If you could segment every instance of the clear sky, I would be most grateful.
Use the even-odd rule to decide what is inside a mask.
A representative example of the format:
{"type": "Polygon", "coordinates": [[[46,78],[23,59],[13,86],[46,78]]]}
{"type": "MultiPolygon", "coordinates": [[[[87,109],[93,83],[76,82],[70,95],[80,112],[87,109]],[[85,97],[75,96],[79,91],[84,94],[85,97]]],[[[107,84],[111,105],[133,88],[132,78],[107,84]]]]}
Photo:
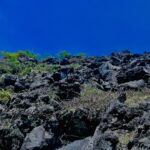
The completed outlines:
{"type": "Polygon", "coordinates": [[[149,51],[150,47],[150,0],[0,0],[0,49],[6,49],[11,51],[15,50],[24,49],[30,49],[43,54],[44,53],[53,54],[60,50],[64,49],[75,53],[80,51],[85,52],[92,55],[96,55],[107,54],[114,50],[131,49],[132,51],[141,52],[146,50],[149,51]]]}

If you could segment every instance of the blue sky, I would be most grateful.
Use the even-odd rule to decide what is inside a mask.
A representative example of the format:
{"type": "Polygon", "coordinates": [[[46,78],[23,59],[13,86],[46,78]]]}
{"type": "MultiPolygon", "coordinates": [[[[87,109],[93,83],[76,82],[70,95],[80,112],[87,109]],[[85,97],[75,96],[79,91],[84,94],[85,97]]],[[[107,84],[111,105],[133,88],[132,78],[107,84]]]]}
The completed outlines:
{"type": "Polygon", "coordinates": [[[12,51],[22,49],[30,49],[35,51],[39,53],[52,54],[57,53],[57,51],[65,49],[74,53],[81,52],[79,51],[85,52],[91,55],[100,55],[107,54],[115,50],[130,49],[135,52],[149,51],[150,47],[150,0],[80,0],[12,0],[0,0],[0,49],[2,50],[6,49],[12,51]]]}

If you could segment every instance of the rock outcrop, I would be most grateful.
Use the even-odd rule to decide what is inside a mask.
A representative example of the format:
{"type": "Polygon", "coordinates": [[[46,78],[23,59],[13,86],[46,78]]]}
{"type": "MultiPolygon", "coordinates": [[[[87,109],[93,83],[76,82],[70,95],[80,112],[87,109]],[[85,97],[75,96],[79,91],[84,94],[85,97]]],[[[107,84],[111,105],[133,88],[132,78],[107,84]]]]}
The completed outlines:
{"type": "Polygon", "coordinates": [[[146,150],[150,149],[150,98],[148,98],[142,102],[130,107],[125,103],[127,99],[126,91],[130,90],[132,92],[150,88],[150,53],[138,54],[133,54],[127,51],[113,53],[109,56],[101,57],[81,57],[73,56],[60,59],[56,58],[48,58],[43,61],[29,58],[19,58],[19,62],[24,64],[29,63],[52,65],[60,65],[54,72],[47,71],[39,72],[31,72],[25,75],[11,74],[7,74],[0,68],[1,75],[0,78],[0,90],[4,91],[8,89],[13,93],[5,103],[0,101],[0,150],[84,150],[146,150]],[[67,103],[74,101],[82,95],[82,89],[85,84],[107,93],[107,91],[116,92],[120,93],[117,99],[111,99],[109,105],[103,111],[94,109],[89,104],[89,107],[69,108],[64,107],[64,101],[67,103]]]}

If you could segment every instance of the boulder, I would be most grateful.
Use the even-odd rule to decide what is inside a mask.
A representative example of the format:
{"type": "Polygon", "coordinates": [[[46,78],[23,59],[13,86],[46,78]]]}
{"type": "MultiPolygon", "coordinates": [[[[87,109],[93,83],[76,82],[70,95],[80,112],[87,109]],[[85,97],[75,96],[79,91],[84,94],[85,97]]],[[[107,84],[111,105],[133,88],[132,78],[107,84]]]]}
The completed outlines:
{"type": "Polygon", "coordinates": [[[105,63],[104,63],[100,66],[99,71],[100,75],[100,79],[104,80],[104,81],[109,83],[110,85],[111,83],[111,87],[118,85],[117,84],[117,78],[116,77],[118,73],[118,71],[120,68],[116,66],[113,66],[111,63],[107,62],[105,63]]]}
{"type": "Polygon", "coordinates": [[[48,87],[49,86],[49,82],[50,81],[46,80],[38,79],[40,80],[35,80],[32,84],[31,82],[30,89],[32,90],[43,87],[47,87],[46,86],[48,87]]]}
{"type": "Polygon", "coordinates": [[[130,89],[138,89],[136,90],[144,88],[146,83],[145,82],[142,78],[141,80],[132,81],[124,83],[119,85],[119,88],[130,89]]]}
{"type": "Polygon", "coordinates": [[[94,111],[84,108],[76,108],[78,109],[67,111],[61,111],[61,112],[57,114],[57,118],[59,123],[59,128],[63,134],[64,136],[62,137],[68,141],[72,141],[81,139],[86,137],[89,136],[93,135],[94,132],[96,128],[99,123],[100,119],[100,116],[98,112],[94,111]]]}
{"type": "Polygon", "coordinates": [[[137,67],[127,69],[124,71],[122,70],[118,73],[117,78],[118,83],[123,83],[131,81],[144,79],[148,79],[148,78],[150,74],[150,73],[149,69],[147,69],[142,66],[135,66],[137,67]]]}
{"type": "Polygon", "coordinates": [[[51,133],[45,130],[43,126],[42,125],[40,126],[35,128],[28,134],[27,134],[26,138],[25,138],[20,150],[36,150],[34,149],[43,150],[49,149],[54,150],[56,148],[60,146],[60,141],[57,139],[55,139],[54,135],[51,133]]]}

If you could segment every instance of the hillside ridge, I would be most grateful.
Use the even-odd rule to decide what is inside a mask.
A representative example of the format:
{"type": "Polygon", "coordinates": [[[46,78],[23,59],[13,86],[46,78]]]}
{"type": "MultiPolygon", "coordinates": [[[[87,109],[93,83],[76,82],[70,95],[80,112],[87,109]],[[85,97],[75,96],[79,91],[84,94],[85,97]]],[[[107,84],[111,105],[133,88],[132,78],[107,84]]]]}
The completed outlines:
{"type": "Polygon", "coordinates": [[[43,59],[39,59],[37,55],[29,51],[7,52],[3,52],[0,62],[0,150],[73,150],[133,150],[137,149],[146,150],[150,149],[150,62],[150,53],[146,52],[142,54],[135,54],[125,49],[125,51],[115,52],[108,56],[87,56],[83,53],[76,55],[72,55],[66,51],[63,51],[56,57],[49,56],[43,59]]]}

